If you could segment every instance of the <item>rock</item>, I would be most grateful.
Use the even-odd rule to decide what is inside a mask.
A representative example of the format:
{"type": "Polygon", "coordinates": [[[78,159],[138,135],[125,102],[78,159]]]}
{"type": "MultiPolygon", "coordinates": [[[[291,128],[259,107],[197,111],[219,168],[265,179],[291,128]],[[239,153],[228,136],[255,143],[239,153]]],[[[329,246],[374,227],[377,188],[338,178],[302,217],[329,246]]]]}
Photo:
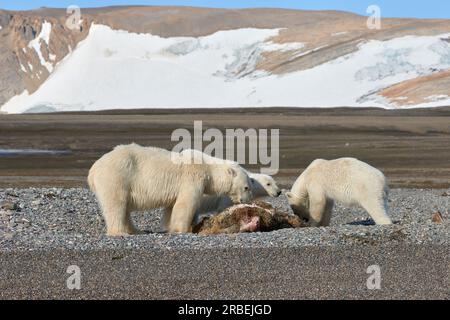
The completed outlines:
{"type": "Polygon", "coordinates": [[[3,210],[5,209],[0,209],[0,217],[3,217],[9,215],[9,211],[3,210]]]}
{"type": "Polygon", "coordinates": [[[3,238],[7,240],[11,240],[14,236],[14,233],[12,233],[8,232],[10,233],[5,233],[3,236],[3,238]]]}
{"type": "Polygon", "coordinates": [[[46,193],[45,192],[44,197],[51,199],[56,198],[56,194],[52,191],[46,193]]]}
{"type": "Polygon", "coordinates": [[[8,226],[11,228],[16,228],[18,225],[16,222],[12,221],[11,221],[8,226]]]}
{"type": "Polygon", "coordinates": [[[431,218],[432,222],[433,222],[437,224],[442,224],[444,221],[442,214],[439,211],[433,214],[432,215],[432,220],[431,218]]]}
{"type": "Polygon", "coordinates": [[[20,206],[19,206],[18,202],[14,202],[7,201],[0,203],[0,208],[4,209],[5,210],[18,211],[20,210],[20,206]]]}

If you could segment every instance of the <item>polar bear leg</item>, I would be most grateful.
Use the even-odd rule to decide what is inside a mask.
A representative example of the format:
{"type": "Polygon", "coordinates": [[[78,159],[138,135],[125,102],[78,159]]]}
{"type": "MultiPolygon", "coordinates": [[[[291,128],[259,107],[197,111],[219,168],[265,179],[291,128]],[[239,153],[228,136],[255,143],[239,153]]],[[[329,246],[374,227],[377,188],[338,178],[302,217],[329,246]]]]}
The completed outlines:
{"type": "Polygon", "coordinates": [[[130,219],[130,215],[127,211],[126,206],[118,201],[119,202],[113,203],[109,203],[104,206],[103,210],[103,214],[105,219],[107,230],[107,236],[123,236],[133,234],[137,232],[133,225],[130,219]]]}
{"type": "Polygon", "coordinates": [[[334,201],[330,199],[329,198],[326,202],[325,211],[321,221],[320,226],[321,226],[325,227],[330,225],[331,218],[334,205],[334,201]]]}
{"type": "Polygon", "coordinates": [[[187,233],[192,231],[192,226],[195,213],[198,208],[200,204],[203,191],[197,190],[197,188],[186,188],[187,190],[180,192],[174,205],[172,211],[169,228],[169,233],[187,233]]]}
{"type": "Polygon", "coordinates": [[[131,209],[127,209],[126,213],[126,217],[124,222],[125,224],[125,228],[127,232],[127,234],[132,235],[139,234],[143,234],[143,232],[137,228],[135,226],[131,218],[131,214],[132,210],[131,209]]]}
{"type": "Polygon", "coordinates": [[[134,226],[131,220],[130,211],[127,207],[127,202],[125,196],[119,192],[112,193],[111,190],[105,190],[99,189],[96,193],[99,202],[102,209],[102,212],[106,223],[107,231],[107,236],[122,236],[134,234],[138,233],[138,231],[134,226]]]}
{"type": "Polygon", "coordinates": [[[309,193],[309,203],[310,207],[309,208],[310,218],[309,223],[311,227],[317,227],[321,225],[321,222],[324,217],[324,216],[326,209],[327,200],[324,194],[320,192],[319,193],[313,192],[315,193],[309,193]]]}
{"type": "Polygon", "coordinates": [[[377,199],[371,199],[362,204],[363,208],[365,209],[375,222],[378,225],[389,225],[393,223],[387,213],[387,210],[386,201],[377,199]]]}
{"type": "Polygon", "coordinates": [[[173,208],[169,227],[168,231],[171,233],[186,233],[191,232],[192,224],[195,214],[194,206],[188,201],[181,200],[176,202],[173,208]]]}

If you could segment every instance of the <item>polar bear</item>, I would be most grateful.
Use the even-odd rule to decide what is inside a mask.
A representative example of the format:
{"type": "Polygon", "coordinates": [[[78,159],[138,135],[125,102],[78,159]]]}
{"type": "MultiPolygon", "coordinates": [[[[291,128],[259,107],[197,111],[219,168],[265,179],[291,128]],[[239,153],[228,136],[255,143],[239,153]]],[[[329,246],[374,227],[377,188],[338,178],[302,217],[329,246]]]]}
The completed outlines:
{"type": "Polygon", "coordinates": [[[226,195],[230,197],[234,203],[246,203],[252,199],[250,180],[246,172],[238,165],[230,163],[216,164],[204,164],[184,163],[179,154],[158,148],[150,147],[143,147],[136,144],[118,146],[112,151],[106,154],[96,161],[89,171],[88,184],[98,199],[106,222],[108,235],[115,236],[134,234],[138,232],[131,222],[130,215],[131,211],[141,211],[165,206],[170,212],[169,233],[183,233],[190,232],[194,215],[201,202],[203,194],[219,196],[226,195]]]}
{"type": "MultiPolygon", "coordinates": [[[[281,191],[272,177],[265,174],[257,174],[246,171],[246,172],[250,179],[253,198],[258,198],[267,196],[274,197],[281,195],[281,191]]],[[[202,217],[216,214],[232,206],[233,202],[228,195],[218,196],[204,195],[200,205],[195,214],[194,224],[198,222],[202,217]]],[[[186,149],[180,153],[183,159],[188,162],[193,161],[197,161],[197,163],[204,163],[202,162],[219,164],[229,163],[227,164],[239,165],[235,162],[230,160],[226,160],[210,156],[200,151],[193,149],[186,149]]],[[[163,215],[161,226],[163,230],[168,230],[168,225],[170,221],[170,210],[166,210],[163,215]]]]}
{"type": "Polygon", "coordinates": [[[363,162],[353,158],[342,158],[328,161],[320,159],[313,161],[303,173],[298,178],[292,187],[291,192],[286,193],[290,205],[295,214],[309,221],[311,226],[328,226],[330,222],[332,209],[335,201],[348,205],[358,205],[365,209],[377,224],[382,225],[392,224],[391,220],[387,214],[388,189],[385,177],[381,171],[363,162]]]}

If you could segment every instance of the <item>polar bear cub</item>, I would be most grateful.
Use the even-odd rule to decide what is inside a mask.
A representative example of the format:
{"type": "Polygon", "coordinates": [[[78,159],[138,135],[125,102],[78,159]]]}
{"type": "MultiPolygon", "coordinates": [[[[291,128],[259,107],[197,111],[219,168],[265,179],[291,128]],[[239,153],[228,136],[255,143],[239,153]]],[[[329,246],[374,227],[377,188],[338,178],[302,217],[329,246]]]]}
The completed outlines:
{"type": "Polygon", "coordinates": [[[298,178],[292,187],[291,192],[286,193],[290,205],[294,213],[305,219],[309,220],[311,226],[328,226],[330,222],[332,209],[335,201],[339,202],[345,205],[358,205],[365,209],[377,224],[382,225],[393,224],[387,213],[388,189],[385,177],[381,171],[363,162],[353,158],[342,158],[328,161],[320,159],[313,161],[303,173],[298,178]]]}
{"type": "Polygon", "coordinates": [[[172,233],[185,233],[191,230],[192,221],[204,194],[219,196],[226,195],[230,197],[234,203],[242,203],[249,202],[252,198],[250,181],[246,172],[239,165],[231,163],[201,164],[187,163],[183,162],[179,153],[171,152],[163,149],[151,147],[143,147],[136,144],[118,146],[112,151],[106,154],[96,161],[89,171],[88,182],[91,189],[95,194],[101,207],[106,223],[108,235],[115,236],[134,234],[138,232],[130,219],[130,212],[135,211],[142,211],[162,207],[170,211],[168,231],[172,233]]]}
{"type": "Polygon", "coordinates": [[[264,174],[259,174],[247,172],[250,178],[253,196],[255,198],[268,196],[271,197],[277,197],[281,195],[281,190],[278,186],[275,180],[271,176],[264,174]]]}

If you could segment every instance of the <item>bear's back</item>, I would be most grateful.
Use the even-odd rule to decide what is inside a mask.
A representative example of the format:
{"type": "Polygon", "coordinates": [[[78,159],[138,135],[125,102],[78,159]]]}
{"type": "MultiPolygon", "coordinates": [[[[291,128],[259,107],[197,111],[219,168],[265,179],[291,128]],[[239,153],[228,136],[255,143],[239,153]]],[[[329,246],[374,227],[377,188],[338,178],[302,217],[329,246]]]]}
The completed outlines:
{"type": "Polygon", "coordinates": [[[363,196],[376,193],[377,194],[385,190],[386,184],[385,178],[382,172],[366,163],[354,158],[341,158],[332,160],[321,160],[312,163],[311,167],[308,167],[307,171],[304,177],[306,184],[315,188],[322,190],[330,197],[347,204],[352,204],[355,196],[359,194],[363,196]]]}
{"type": "Polygon", "coordinates": [[[338,176],[343,178],[360,177],[384,179],[384,175],[381,171],[374,167],[366,163],[355,158],[346,157],[332,160],[328,160],[318,159],[312,162],[311,165],[304,171],[308,171],[308,175],[313,175],[315,179],[321,176],[324,178],[328,178],[338,176]]]}

